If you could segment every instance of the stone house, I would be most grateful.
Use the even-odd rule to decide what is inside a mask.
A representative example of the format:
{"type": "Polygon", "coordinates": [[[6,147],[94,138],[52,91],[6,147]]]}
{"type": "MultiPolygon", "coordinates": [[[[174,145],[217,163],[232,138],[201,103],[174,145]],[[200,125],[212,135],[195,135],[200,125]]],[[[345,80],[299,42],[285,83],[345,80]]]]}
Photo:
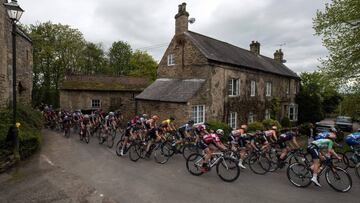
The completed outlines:
{"type": "MultiPolygon", "coordinates": [[[[9,18],[4,4],[8,0],[0,0],[0,108],[4,108],[10,104],[12,99],[12,56],[12,28],[11,21],[9,18]]],[[[19,27],[16,31],[16,41],[17,75],[17,101],[24,104],[31,104],[32,90],[32,68],[33,64],[32,47],[32,39],[24,32],[19,27]]]]}
{"type": "Polygon", "coordinates": [[[129,120],[135,115],[135,97],[149,85],[150,81],[146,78],[123,76],[114,77],[97,75],[67,75],[64,80],[60,85],[60,108],[66,110],[73,111],[78,109],[83,110],[89,110],[102,109],[105,111],[110,111],[119,110],[124,114],[124,119],[129,120]]]}
{"type": "Polygon", "coordinates": [[[178,124],[184,123],[191,118],[197,123],[215,120],[226,122],[234,129],[244,123],[249,123],[267,118],[272,114],[278,119],[288,117],[293,121],[297,121],[297,106],[295,102],[295,96],[299,89],[300,77],[283,64],[283,53],[281,49],[276,51],[273,59],[260,54],[260,43],[252,41],[250,45],[250,50],[246,50],[222,41],[197,33],[188,30],[188,18],[189,14],[186,10],[186,3],[179,5],[179,10],[175,17],[175,33],[158,66],[158,79],[136,97],[138,113],[158,114],[163,119],[174,115],[178,124]],[[276,112],[273,107],[275,102],[278,107],[276,112]]]}

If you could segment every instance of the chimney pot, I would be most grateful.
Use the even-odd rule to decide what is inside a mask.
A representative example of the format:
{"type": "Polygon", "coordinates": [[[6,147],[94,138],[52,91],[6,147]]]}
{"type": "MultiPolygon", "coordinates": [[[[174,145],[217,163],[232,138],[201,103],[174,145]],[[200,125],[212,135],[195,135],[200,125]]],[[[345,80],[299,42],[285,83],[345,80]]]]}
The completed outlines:
{"type": "Polygon", "coordinates": [[[274,54],[274,60],[278,62],[283,63],[284,59],[283,57],[284,55],[281,49],[277,50],[276,50],[274,54]]]}
{"type": "Polygon", "coordinates": [[[257,41],[252,41],[250,45],[250,51],[254,53],[259,55],[260,53],[260,43],[257,41]]]}

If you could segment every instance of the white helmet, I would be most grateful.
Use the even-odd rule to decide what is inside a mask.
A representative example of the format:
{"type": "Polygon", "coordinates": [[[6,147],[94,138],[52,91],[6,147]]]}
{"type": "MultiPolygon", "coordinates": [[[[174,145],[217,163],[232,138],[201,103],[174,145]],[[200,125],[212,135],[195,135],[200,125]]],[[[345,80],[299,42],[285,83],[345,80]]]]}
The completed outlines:
{"type": "Polygon", "coordinates": [[[216,129],[216,134],[223,136],[224,135],[224,131],[222,129],[218,129],[217,131],[216,129]]]}

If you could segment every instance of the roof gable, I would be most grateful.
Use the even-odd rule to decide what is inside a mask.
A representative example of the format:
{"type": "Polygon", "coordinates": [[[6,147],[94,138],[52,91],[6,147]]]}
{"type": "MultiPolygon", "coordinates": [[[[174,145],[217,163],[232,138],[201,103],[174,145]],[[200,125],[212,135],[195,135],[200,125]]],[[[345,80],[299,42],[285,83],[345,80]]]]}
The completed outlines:
{"type": "Polygon", "coordinates": [[[253,53],[252,52],[230,44],[225,42],[214,39],[188,30],[185,34],[194,44],[202,53],[207,59],[218,62],[229,64],[236,67],[240,66],[258,70],[288,77],[299,78],[298,75],[291,70],[283,64],[278,62],[271,58],[253,53]]]}

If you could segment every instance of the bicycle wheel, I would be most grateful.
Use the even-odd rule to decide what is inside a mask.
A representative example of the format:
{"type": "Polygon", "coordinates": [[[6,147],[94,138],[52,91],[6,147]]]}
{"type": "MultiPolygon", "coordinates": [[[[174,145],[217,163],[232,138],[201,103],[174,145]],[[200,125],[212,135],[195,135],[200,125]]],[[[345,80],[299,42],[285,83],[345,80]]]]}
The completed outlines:
{"type": "Polygon", "coordinates": [[[248,162],[248,164],[251,170],[256,174],[263,175],[267,173],[270,169],[271,165],[271,161],[266,157],[263,155],[261,155],[254,153],[249,157],[248,162]]]}
{"type": "Polygon", "coordinates": [[[168,154],[170,153],[166,147],[162,147],[165,145],[161,144],[157,144],[157,145],[154,149],[154,157],[156,162],[160,164],[162,164],[166,163],[169,159],[169,158],[168,154]]]}
{"type": "Polygon", "coordinates": [[[201,170],[203,161],[203,157],[202,155],[198,153],[193,153],[195,154],[191,154],[186,161],[186,165],[187,169],[192,175],[199,176],[203,174],[203,172],[201,170]]]}
{"type": "Polygon", "coordinates": [[[141,158],[139,154],[140,146],[137,144],[132,144],[129,148],[128,153],[129,151],[129,156],[130,160],[134,161],[135,162],[139,160],[141,158]]]}
{"type": "Polygon", "coordinates": [[[175,154],[175,152],[174,147],[173,147],[171,142],[167,141],[165,142],[161,145],[162,149],[162,151],[165,155],[166,156],[170,158],[171,157],[175,154]]]}
{"type": "Polygon", "coordinates": [[[360,163],[358,163],[355,168],[355,172],[357,176],[359,179],[360,181],[360,163]]]}
{"type": "Polygon", "coordinates": [[[334,167],[332,168],[328,168],[325,173],[326,180],[331,187],[335,190],[339,192],[347,192],[351,189],[352,185],[352,180],[349,174],[342,168],[338,167],[334,167]]]}
{"type": "Polygon", "coordinates": [[[182,154],[185,160],[192,154],[197,153],[199,153],[199,148],[194,144],[187,144],[183,147],[182,152],[182,154]]]}
{"type": "Polygon", "coordinates": [[[88,130],[90,129],[86,130],[86,134],[84,138],[86,143],[88,144],[90,141],[90,130],[88,130]]]}
{"type": "Polygon", "coordinates": [[[270,150],[268,154],[267,155],[268,158],[270,162],[270,165],[269,172],[273,172],[277,170],[279,168],[278,163],[278,159],[276,151],[270,150]]]}
{"type": "Polygon", "coordinates": [[[223,181],[228,182],[232,182],[234,181],[239,177],[240,173],[240,169],[238,165],[236,160],[228,157],[224,157],[222,161],[218,162],[216,166],[216,170],[218,175],[223,181]]]}
{"type": "Polygon", "coordinates": [[[288,179],[291,183],[297,187],[308,187],[311,183],[312,174],[308,167],[306,165],[299,163],[292,163],[287,169],[287,175],[288,179]]]}
{"type": "Polygon", "coordinates": [[[107,146],[108,148],[112,148],[114,144],[114,140],[116,135],[116,133],[117,132],[113,131],[109,133],[107,137],[107,146]]]}
{"type": "Polygon", "coordinates": [[[339,160],[335,158],[332,159],[333,163],[334,166],[339,167],[345,170],[348,168],[349,164],[349,160],[345,155],[344,153],[338,152],[340,153],[336,153],[343,159],[339,160]]]}
{"type": "Polygon", "coordinates": [[[347,158],[349,162],[348,161],[348,166],[351,168],[355,168],[356,164],[357,163],[353,161],[356,161],[353,159],[354,153],[351,149],[350,151],[346,151],[344,154],[347,158]]]}
{"type": "Polygon", "coordinates": [[[120,152],[123,147],[124,141],[123,137],[121,137],[121,139],[117,142],[116,147],[116,154],[119,156],[121,156],[120,152]]]}

